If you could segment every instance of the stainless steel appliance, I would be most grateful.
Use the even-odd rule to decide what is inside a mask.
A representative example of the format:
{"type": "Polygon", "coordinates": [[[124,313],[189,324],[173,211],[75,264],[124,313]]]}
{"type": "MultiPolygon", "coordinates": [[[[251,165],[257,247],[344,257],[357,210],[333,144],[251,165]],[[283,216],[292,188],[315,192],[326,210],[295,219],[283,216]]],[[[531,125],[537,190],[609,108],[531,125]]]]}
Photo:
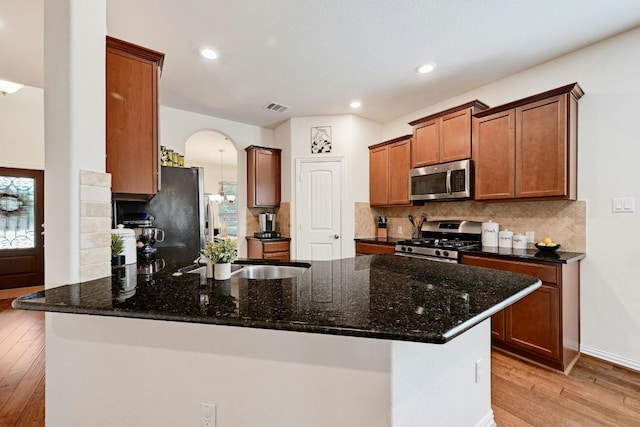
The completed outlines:
{"type": "Polygon", "coordinates": [[[459,250],[477,247],[481,246],[481,237],[482,223],[474,221],[450,220],[444,221],[428,221],[424,223],[421,229],[421,237],[400,241],[396,243],[395,250],[396,255],[413,257],[451,263],[459,263],[459,250]]]}
{"type": "Polygon", "coordinates": [[[198,256],[200,249],[205,245],[205,229],[204,180],[203,168],[194,167],[190,168],[170,167],[161,168],[161,190],[147,202],[123,201],[114,202],[114,221],[131,218],[135,219],[138,214],[137,222],[121,221],[128,227],[140,231],[139,235],[144,238],[156,248],[173,247],[185,249],[193,254],[194,258],[198,256]]]}
{"type": "Polygon", "coordinates": [[[276,238],[281,236],[276,230],[276,215],[273,213],[264,212],[259,215],[260,228],[260,232],[254,233],[254,237],[263,238],[276,238]]]}
{"type": "Polygon", "coordinates": [[[455,200],[468,199],[473,196],[473,162],[469,159],[410,169],[409,178],[410,200],[415,201],[442,200],[455,200]]]}

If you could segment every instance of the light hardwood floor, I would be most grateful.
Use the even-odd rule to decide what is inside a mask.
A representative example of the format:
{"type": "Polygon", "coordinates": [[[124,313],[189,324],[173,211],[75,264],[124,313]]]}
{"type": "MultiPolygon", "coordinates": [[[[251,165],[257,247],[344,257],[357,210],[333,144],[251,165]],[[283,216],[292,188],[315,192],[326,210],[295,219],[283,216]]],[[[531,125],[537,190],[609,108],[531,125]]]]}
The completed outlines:
{"type": "MultiPolygon", "coordinates": [[[[499,427],[607,426],[623,427],[640,426],[640,373],[615,366],[603,361],[583,355],[568,376],[536,366],[495,351],[492,355],[492,404],[496,421],[499,427]]],[[[10,305],[11,300],[0,300],[0,427],[44,427],[44,316],[42,312],[36,312],[13,310],[10,305]]]]}
{"type": "Polygon", "coordinates": [[[10,307],[11,299],[1,299],[0,304],[0,427],[44,427],[45,358],[44,353],[44,313],[15,310],[10,307]]]}

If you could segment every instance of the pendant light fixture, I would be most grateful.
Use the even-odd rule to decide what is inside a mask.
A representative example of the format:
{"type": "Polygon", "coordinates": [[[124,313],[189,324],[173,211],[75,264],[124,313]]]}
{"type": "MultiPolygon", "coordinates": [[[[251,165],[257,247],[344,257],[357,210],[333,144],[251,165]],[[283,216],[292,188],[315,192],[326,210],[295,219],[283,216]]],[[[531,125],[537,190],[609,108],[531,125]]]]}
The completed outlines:
{"type": "Polygon", "coordinates": [[[218,194],[212,196],[212,198],[217,204],[221,204],[226,201],[231,204],[235,202],[235,195],[226,195],[224,191],[223,180],[223,157],[224,149],[219,149],[221,159],[220,162],[220,174],[221,176],[219,184],[219,190],[218,194]]]}

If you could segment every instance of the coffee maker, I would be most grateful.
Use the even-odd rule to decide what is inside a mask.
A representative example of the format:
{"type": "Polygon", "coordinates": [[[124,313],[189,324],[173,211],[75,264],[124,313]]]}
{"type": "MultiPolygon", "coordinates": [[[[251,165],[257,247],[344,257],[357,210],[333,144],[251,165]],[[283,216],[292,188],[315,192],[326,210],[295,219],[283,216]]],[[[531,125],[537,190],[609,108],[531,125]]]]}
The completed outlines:
{"type": "Polygon", "coordinates": [[[254,237],[261,238],[280,238],[280,233],[276,232],[276,215],[273,213],[264,212],[259,215],[260,228],[260,232],[254,233],[254,237]]]}

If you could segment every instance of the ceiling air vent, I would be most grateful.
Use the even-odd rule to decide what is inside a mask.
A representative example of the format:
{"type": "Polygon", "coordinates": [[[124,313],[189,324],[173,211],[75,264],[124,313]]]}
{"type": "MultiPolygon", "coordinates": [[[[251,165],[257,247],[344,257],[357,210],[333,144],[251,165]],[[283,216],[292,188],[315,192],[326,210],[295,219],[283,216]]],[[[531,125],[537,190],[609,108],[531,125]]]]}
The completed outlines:
{"type": "Polygon", "coordinates": [[[263,108],[269,110],[271,110],[277,112],[283,112],[289,108],[290,107],[274,102],[270,102],[263,107],[263,108]]]}

